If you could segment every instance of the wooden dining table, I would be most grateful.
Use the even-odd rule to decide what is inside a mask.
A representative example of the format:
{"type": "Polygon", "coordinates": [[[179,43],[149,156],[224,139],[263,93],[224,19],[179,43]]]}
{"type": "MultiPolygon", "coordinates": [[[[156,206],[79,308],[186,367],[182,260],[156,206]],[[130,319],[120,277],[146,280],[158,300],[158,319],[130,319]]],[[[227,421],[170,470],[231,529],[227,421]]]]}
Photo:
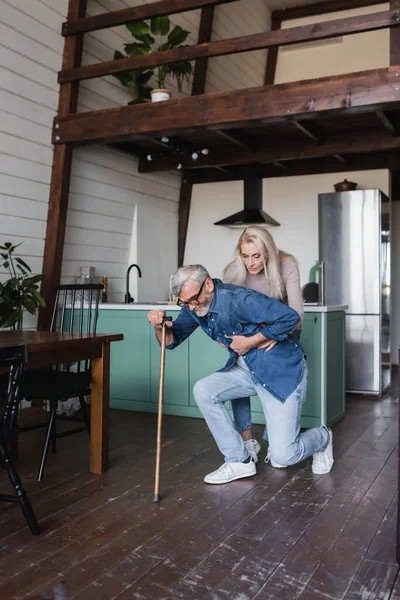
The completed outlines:
{"type": "Polygon", "coordinates": [[[109,439],[109,394],[110,372],[110,343],[123,340],[123,334],[109,334],[103,333],[93,334],[66,333],[42,331],[2,331],[0,335],[0,347],[4,347],[22,344],[27,346],[28,355],[26,368],[31,369],[84,360],[91,359],[91,421],[90,444],[90,472],[98,474],[103,473],[108,467],[109,439]]]}

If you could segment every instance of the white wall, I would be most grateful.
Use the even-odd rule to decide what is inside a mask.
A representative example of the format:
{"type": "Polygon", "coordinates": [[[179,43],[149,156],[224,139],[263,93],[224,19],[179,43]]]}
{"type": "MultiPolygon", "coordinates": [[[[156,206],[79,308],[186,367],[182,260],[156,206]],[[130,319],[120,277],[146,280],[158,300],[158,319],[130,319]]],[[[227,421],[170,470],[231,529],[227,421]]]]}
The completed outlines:
{"type": "MultiPolygon", "coordinates": [[[[251,87],[263,86],[266,62],[266,52],[262,50],[248,53],[213,58],[209,59],[208,66],[206,93],[251,87]]],[[[212,41],[267,31],[270,27],[270,10],[264,0],[242,0],[215,7],[212,41]]]]}
{"type": "MultiPolygon", "coordinates": [[[[280,178],[263,179],[263,209],[278,221],[282,226],[269,228],[279,248],[293,254],[299,263],[302,286],[308,281],[309,271],[318,259],[318,193],[332,192],[334,183],[346,178],[359,184],[358,189],[378,187],[388,194],[388,172],[385,170],[356,172],[290,177],[290,186],[280,178]]],[[[215,184],[203,184],[195,186],[192,202],[185,256],[185,263],[201,262],[208,268],[212,276],[219,277],[222,270],[233,257],[234,248],[242,230],[213,226],[214,222],[243,208],[243,185],[241,181],[215,184]]]]}
{"type": "MultiPolygon", "coordinates": [[[[0,0],[0,243],[22,241],[21,254],[35,272],[40,273],[42,269],[52,159],[51,128],[57,106],[58,94],[57,73],[61,67],[63,39],[60,33],[62,23],[66,17],[68,0],[0,0]]],[[[123,300],[126,267],[134,256],[144,273],[137,292],[137,275],[132,271],[132,292],[135,298],[154,300],[166,297],[170,272],[176,267],[177,219],[180,179],[177,174],[138,175],[136,158],[104,147],[88,146],[75,150],[74,155],[62,277],[63,282],[72,282],[79,273],[79,265],[95,265],[97,275],[110,277],[109,301],[123,300]],[[157,237],[157,245],[150,244],[152,230],[157,237]],[[157,279],[153,274],[153,263],[157,264],[157,279]],[[137,208],[137,221],[132,220],[137,208]]],[[[124,105],[131,97],[114,77],[82,82],[79,97],[79,111],[124,105]]],[[[128,37],[123,27],[86,34],[83,64],[111,59],[115,48],[121,49],[128,37]]],[[[143,0],[88,0],[88,15],[141,4],[143,0]]],[[[196,40],[199,15],[198,11],[179,16],[173,21],[192,31],[191,42],[196,40]]],[[[34,326],[35,320],[26,317],[24,326],[34,326]]],[[[0,272],[3,281],[8,275],[0,272]]]]}
{"type": "MultiPolygon", "coordinates": [[[[358,182],[360,188],[377,187],[388,193],[388,172],[384,170],[271,179],[264,180],[264,209],[281,223],[281,227],[270,229],[280,247],[294,254],[299,260],[302,283],[307,283],[309,270],[318,257],[318,230],[317,199],[318,193],[333,191],[333,184],[345,178],[358,182]]],[[[334,42],[326,41],[290,49],[284,49],[279,52],[276,77],[277,83],[387,66],[389,62],[389,31],[379,31],[342,38],[334,42]]],[[[185,263],[201,262],[205,264],[213,276],[219,276],[222,269],[232,258],[232,252],[241,231],[212,226],[214,222],[243,208],[243,187],[241,182],[230,183],[197,185],[194,190],[185,257],[185,263]]],[[[392,288],[392,363],[398,363],[397,351],[400,343],[400,264],[396,258],[400,252],[400,203],[393,203],[392,288]]],[[[288,21],[282,25],[287,27],[387,9],[388,5],[379,6],[311,18],[288,21]]]]}
{"type": "MultiPolygon", "coordinates": [[[[332,39],[285,47],[279,50],[275,83],[280,83],[354,72],[388,66],[389,58],[389,37],[388,30],[380,30],[332,39]]],[[[305,18],[282,22],[282,29],[309,24],[382,11],[389,9],[389,4],[380,4],[380,5],[305,18]]]]}

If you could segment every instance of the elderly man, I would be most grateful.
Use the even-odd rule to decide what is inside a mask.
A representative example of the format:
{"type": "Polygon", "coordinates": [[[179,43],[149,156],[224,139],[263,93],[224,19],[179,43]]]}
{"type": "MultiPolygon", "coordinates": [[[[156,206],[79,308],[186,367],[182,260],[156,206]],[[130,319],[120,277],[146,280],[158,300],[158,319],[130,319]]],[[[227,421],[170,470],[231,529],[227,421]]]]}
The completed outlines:
{"type": "MultiPolygon", "coordinates": [[[[205,268],[200,265],[193,265],[180,268],[171,278],[171,290],[182,309],[174,324],[170,323],[166,335],[167,348],[172,349],[179,345],[200,326],[207,335],[227,348],[229,355],[228,361],[223,369],[197,382],[193,388],[194,397],[221,452],[225,458],[225,462],[221,467],[204,478],[205,483],[222,484],[256,474],[256,464],[251,458],[241,436],[237,431],[225,403],[236,398],[256,395],[260,398],[268,425],[269,443],[269,459],[275,468],[283,468],[313,456],[312,471],[317,474],[329,473],[333,465],[332,432],[325,426],[314,428],[300,434],[300,419],[307,388],[307,365],[303,350],[298,340],[292,333],[300,319],[297,312],[280,302],[255,291],[235,285],[222,283],[219,279],[212,279],[205,268]]],[[[149,311],[148,318],[160,342],[162,323],[165,312],[161,310],[149,311]]]]}

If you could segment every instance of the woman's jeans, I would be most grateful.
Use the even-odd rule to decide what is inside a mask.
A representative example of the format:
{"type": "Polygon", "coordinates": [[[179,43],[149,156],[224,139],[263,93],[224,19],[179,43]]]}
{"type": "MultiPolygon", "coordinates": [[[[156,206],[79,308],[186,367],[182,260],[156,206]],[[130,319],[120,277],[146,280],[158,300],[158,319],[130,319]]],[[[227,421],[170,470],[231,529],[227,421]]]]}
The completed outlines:
{"type": "Polygon", "coordinates": [[[301,461],[312,455],[325,449],[329,441],[329,433],[325,427],[321,427],[310,429],[300,434],[300,423],[302,407],[305,399],[307,388],[308,368],[304,358],[304,369],[302,378],[293,393],[282,403],[273,396],[261,385],[254,382],[243,359],[240,356],[237,362],[229,371],[216,373],[198,381],[193,388],[194,397],[221,452],[224,456],[226,462],[242,462],[248,458],[248,453],[240,434],[236,429],[225,403],[238,397],[258,395],[261,401],[266,420],[269,426],[269,448],[273,461],[283,466],[291,465],[301,461]]]}
{"type": "MultiPolygon", "coordinates": [[[[249,397],[242,398],[238,398],[234,399],[231,403],[234,421],[236,428],[239,432],[250,430],[252,428],[251,415],[251,403],[249,397]]],[[[263,439],[267,441],[269,439],[268,434],[268,422],[267,420],[264,430],[263,439]]],[[[298,339],[300,339],[301,330],[299,329],[294,332],[295,335],[298,334],[298,339]]]]}

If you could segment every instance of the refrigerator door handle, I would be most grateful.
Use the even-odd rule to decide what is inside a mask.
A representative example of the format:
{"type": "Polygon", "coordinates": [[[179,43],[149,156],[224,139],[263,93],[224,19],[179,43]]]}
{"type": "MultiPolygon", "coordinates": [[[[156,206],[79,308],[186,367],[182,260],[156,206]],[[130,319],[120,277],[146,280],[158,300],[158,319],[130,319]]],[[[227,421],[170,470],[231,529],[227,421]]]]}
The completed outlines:
{"type": "Polygon", "coordinates": [[[320,261],[320,303],[322,306],[325,305],[325,268],[324,261],[320,261]]]}

